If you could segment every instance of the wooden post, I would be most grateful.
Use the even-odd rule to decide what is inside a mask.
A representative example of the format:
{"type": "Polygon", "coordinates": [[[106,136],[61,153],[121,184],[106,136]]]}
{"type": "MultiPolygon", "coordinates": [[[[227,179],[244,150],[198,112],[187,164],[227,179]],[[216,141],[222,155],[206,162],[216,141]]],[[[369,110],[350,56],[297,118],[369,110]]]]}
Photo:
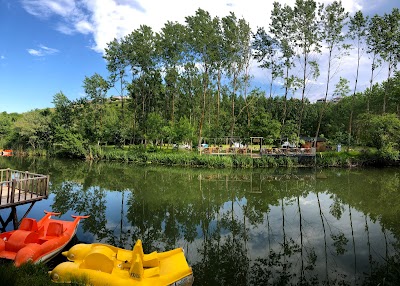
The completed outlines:
{"type": "Polygon", "coordinates": [[[7,181],[11,181],[11,177],[10,168],[7,168],[6,172],[6,176],[5,180],[7,181]]]}
{"type": "Polygon", "coordinates": [[[38,184],[37,180],[33,180],[32,182],[31,197],[33,197],[33,193],[37,192],[37,188],[38,184]]]}
{"type": "MultiPolygon", "coordinates": [[[[28,187],[29,172],[27,171],[25,171],[25,180],[23,186],[24,184],[23,188],[24,194],[24,199],[26,200],[27,197],[28,187]]],[[[20,191],[22,191],[21,189],[20,191]]]]}
{"type": "Polygon", "coordinates": [[[11,185],[11,192],[10,203],[14,203],[15,189],[17,183],[16,179],[13,179],[11,185]]]}
{"type": "Polygon", "coordinates": [[[12,215],[14,230],[18,229],[19,225],[17,215],[16,207],[14,206],[12,206],[11,209],[11,214],[9,215],[12,215]]]}

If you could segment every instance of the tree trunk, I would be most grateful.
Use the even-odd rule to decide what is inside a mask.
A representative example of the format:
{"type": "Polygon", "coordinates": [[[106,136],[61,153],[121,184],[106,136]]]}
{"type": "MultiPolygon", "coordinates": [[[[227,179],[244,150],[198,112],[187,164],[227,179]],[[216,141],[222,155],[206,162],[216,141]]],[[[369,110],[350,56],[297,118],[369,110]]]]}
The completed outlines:
{"type": "Polygon", "coordinates": [[[234,134],[235,120],[235,113],[234,115],[235,108],[235,104],[236,86],[237,79],[237,75],[236,71],[234,77],[233,82],[233,86],[232,99],[232,103],[231,107],[232,115],[231,132],[231,136],[232,138],[234,134]]]}
{"type": "Polygon", "coordinates": [[[218,72],[217,89],[217,114],[216,123],[217,127],[219,127],[219,123],[220,109],[220,102],[221,86],[221,69],[219,69],[218,72]]]}
{"type": "Polygon", "coordinates": [[[360,39],[358,39],[357,62],[356,76],[353,94],[351,102],[351,109],[349,121],[348,132],[348,137],[347,152],[348,152],[350,147],[351,141],[352,125],[354,108],[354,104],[357,87],[358,81],[359,72],[360,60],[360,39]]]}
{"type": "Polygon", "coordinates": [[[299,138],[300,136],[301,130],[302,120],[304,109],[304,102],[305,94],[306,82],[307,60],[308,58],[306,54],[304,56],[304,62],[303,79],[302,95],[301,102],[301,108],[299,118],[298,135],[299,138]]]}
{"type": "Polygon", "coordinates": [[[324,100],[322,108],[320,112],[316,133],[313,147],[316,147],[320,129],[321,124],[323,116],[326,106],[327,102],[327,98],[329,90],[330,77],[331,67],[331,62],[333,46],[331,46],[329,50],[328,66],[328,70],[326,87],[326,91],[324,100]]]}
{"type": "Polygon", "coordinates": [[[287,107],[287,100],[289,79],[289,67],[290,66],[286,65],[286,80],[285,89],[284,102],[284,106],[282,120],[282,128],[284,128],[285,123],[286,119],[287,107]]]}
{"type": "Polygon", "coordinates": [[[205,67],[205,74],[206,78],[204,79],[203,80],[203,93],[202,108],[200,120],[199,125],[199,130],[198,147],[202,146],[201,145],[202,137],[202,131],[205,115],[206,101],[206,97],[208,82],[207,78],[208,74],[208,67],[205,67]]]}
{"type": "MultiPolygon", "coordinates": [[[[376,67],[375,68],[376,58],[376,52],[375,54],[374,52],[373,57],[371,68],[370,86],[370,92],[372,93],[373,80],[374,76],[374,72],[376,67]]],[[[367,113],[369,113],[370,109],[369,97],[368,95],[367,102],[367,113]]]]}

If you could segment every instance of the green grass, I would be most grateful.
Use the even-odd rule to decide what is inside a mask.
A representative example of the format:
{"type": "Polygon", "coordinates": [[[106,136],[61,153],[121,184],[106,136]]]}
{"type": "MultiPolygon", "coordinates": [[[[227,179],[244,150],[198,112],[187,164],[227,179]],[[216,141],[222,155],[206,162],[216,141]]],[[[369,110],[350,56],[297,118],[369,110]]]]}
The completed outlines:
{"type": "MultiPolygon", "coordinates": [[[[50,270],[47,265],[43,263],[35,264],[30,263],[24,264],[21,267],[17,268],[10,262],[4,262],[4,261],[0,263],[0,284],[10,286],[38,286],[61,285],[51,281],[48,271],[50,270]]],[[[75,286],[88,285],[88,281],[84,280],[76,279],[69,285],[75,286]]]]}
{"type": "Polygon", "coordinates": [[[8,262],[3,262],[0,267],[0,280],[2,285],[9,285],[22,286],[31,285],[37,286],[58,285],[52,282],[48,274],[48,269],[45,264],[25,264],[18,268],[16,268],[13,264],[8,262]]]}

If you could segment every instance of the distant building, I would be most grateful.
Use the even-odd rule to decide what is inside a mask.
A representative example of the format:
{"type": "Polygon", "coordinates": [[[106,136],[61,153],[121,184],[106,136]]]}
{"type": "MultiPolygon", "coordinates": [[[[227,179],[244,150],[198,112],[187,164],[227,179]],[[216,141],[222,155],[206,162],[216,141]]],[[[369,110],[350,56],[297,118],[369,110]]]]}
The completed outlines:
{"type": "Polygon", "coordinates": [[[340,97],[333,97],[331,101],[334,103],[340,102],[339,101],[343,98],[339,96],[340,97]]]}
{"type": "Polygon", "coordinates": [[[320,137],[317,138],[316,146],[314,146],[315,138],[316,137],[310,137],[302,136],[301,138],[300,136],[300,141],[303,142],[300,147],[303,148],[307,148],[316,147],[316,151],[321,152],[321,151],[325,151],[327,146],[326,142],[327,140],[326,138],[320,137]]]}
{"type": "Polygon", "coordinates": [[[110,99],[112,101],[122,101],[123,99],[126,100],[130,97],[126,96],[111,96],[110,99]]]}
{"type": "MultiPolygon", "coordinates": [[[[326,100],[326,102],[338,103],[336,102],[338,102],[343,98],[339,96],[340,97],[334,97],[330,100],[326,100]]],[[[318,98],[316,102],[319,103],[324,103],[325,101],[325,99],[324,98],[320,98],[319,100],[318,98]]]]}

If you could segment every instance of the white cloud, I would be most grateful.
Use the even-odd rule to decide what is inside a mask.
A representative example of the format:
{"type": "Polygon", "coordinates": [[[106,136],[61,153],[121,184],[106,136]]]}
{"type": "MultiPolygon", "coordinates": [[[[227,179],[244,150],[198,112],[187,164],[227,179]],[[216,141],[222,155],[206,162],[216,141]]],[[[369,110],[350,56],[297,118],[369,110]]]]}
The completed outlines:
{"type": "Polygon", "coordinates": [[[88,34],[94,31],[93,27],[92,26],[89,22],[85,20],[80,20],[82,21],[78,21],[75,25],[76,30],[81,33],[84,34],[88,34]]]}
{"type": "Polygon", "coordinates": [[[0,58],[1,60],[5,60],[7,58],[3,55],[1,55],[0,58]]]}
{"type": "MultiPolygon", "coordinates": [[[[22,6],[29,13],[42,19],[57,17],[58,22],[56,29],[65,34],[71,35],[77,33],[92,34],[94,41],[93,49],[98,52],[103,52],[108,42],[126,35],[143,25],[151,26],[154,31],[159,31],[167,21],[185,22],[185,17],[193,15],[198,8],[202,8],[210,13],[212,17],[224,17],[232,11],[240,18],[246,19],[250,24],[253,30],[260,26],[268,26],[273,1],[250,0],[246,1],[238,0],[221,1],[207,0],[196,0],[192,1],[178,0],[161,1],[157,0],[85,0],[22,0],[22,6]]],[[[281,3],[294,4],[295,0],[285,0],[281,3]]]]}
{"type": "Polygon", "coordinates": [[[28,53],[34,56],[42,57],[47,55],[51,55],[59,52],[59,50],[42,45],[41,46],[40,44],[38,49],[27,49],[28,53]]]}
{"type": "MultiPolygon", "coordinates": [[[[39,0],[21,0],[24,8],[27,12],[41,18],[56,18],[56,30],[68,35],[79,34],[91,35],[93,39],[90,40],[91,48],[97,52],[102,53],[112,39],[124,37],[142,25],[147,25],[153,28],[153,31],[158,32],[167,21],[185,22],[185,17],[194,15],[198,8],[208,11],[212,17],[217,16],[221,18],[233,11],[238,18],[243,18],[248,21],[253,31],[256,31],[257,27],[264,27],[268,30],[273,1],[244,0],[167,0],[39,0]]],[[[321,54],[320,61],[321,76],[312,83],[307,91],[307,96],[311,101],[321,97],[321,94],[325,94],[322,87],[326,81],[326,54],[321,54]]],[[[342,63],[341,71],[332,81],[329,94],[330,97],[340,76],[350,79],[350,87],[354,86],[355,68],[354,57],[350,57],[342,63]]],[[[358,90],[362,90],[369,85],[370,60],[364,55],[360,69],[358,90]]],[[[341,2],[346,10],[352,14],[359,10],[366,9],[372,5],[366,0],[347,0],[341,2]]],[[[254,79],[264,86],[268,86],[268,73],[253,67],[254,79]]],[[[31,55],[43,56],[48,50],[41,48],[27,50],[31,55]]],[[[278,0],[282,4],[294,6],[296,0],[278,0]]],[[[316,0],[326,5],[333,2],[333,0],[316,0]]],[[[376,5],[381,2],[376,1],[376,5]]]]}
{"type": "MultiPolygon", "coordinates": [[[[274,1],[244,0],[224,0],[220,1],[210,0],[171,0],[167,1],[155,0],[22,0],[22,5],[27,12],[41,18],[47,18],[53,16],[58,16],[57,31],[70,35],[75,33],[92,34],[95,43],[93,49],[98,52],[103,52],[108,42],[126,35],[143,25],[151,26],[154,31],[159,31],[167,21],[176,21],[184,24],[185,17],[193,15],[198,8],[206,10],[213,16],[224,17],[231,12],[235,13],[237,17],[246,19],[254,32],[258,26],[267,28],[270,22],[270,16],[274,1]]],[[[362,9],[364,0],[345,0],[342,5],[351,13],[362,9]]],[[[294,6],[295,0],[280,0],[280,4],[294,6]]],[[[326,5],[334,1],[333,0],[319,0],[326,5]]]]}
{"type": "Polygon", "coordinates": [[[43,53],[42,55],[41,51],[33,49],[27,49],[28,53],[34,56],[43,56],[43,53]]]}
{"type": "Polygon", "coordinates": [[[24,9],[29,13],[38,17],[43,18],[47,18],[54,15],[54,14],[62,17],[66,17],[76,9],[75,2],[77,1],[71,0],[22,0],[21,2],[24,9]]]}

